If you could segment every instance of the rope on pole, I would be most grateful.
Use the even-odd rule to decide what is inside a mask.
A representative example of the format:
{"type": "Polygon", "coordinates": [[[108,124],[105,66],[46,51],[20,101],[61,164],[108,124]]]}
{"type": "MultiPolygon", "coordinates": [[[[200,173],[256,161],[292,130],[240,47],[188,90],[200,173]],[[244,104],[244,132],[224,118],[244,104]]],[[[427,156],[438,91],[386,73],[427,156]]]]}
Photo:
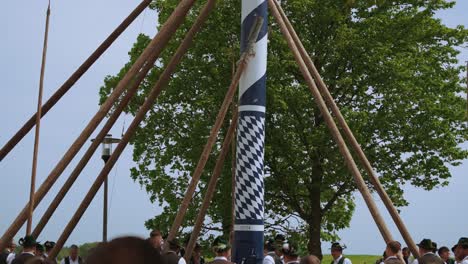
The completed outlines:
{"type": "Polygon", "coordinates": [[[336,118],[337,118],[338,124],[343,131],[345,136],[350,143],[352,148],[357,154],[367,173],[370,177],[370,180],[386,207],[406,243],[414,256],[419,257],[419,251],[410,234],[393,203],[386,192],[381,183],[372,166],[361,147],[357,141],[338,107],[310,57],[295,31],[293,27],[279,3],[275,1],[275,4],[280,13],[282,18],[285,22],[287,27],[293,38],[295,43],[298,47],[301,54],[309,71],[312,75],[318,85],[320,91],[324,97],[325,101],[331,109],[336,118]]]}
{"type": "Polygon", "coordinates": [[[214,195],[216,188],[217,183],[222,171],[226,157],[229,152],[230,146],[236,130],[238,116],[237,109],[233,115],[231,123],[224,139],[220,154],[219,154],[211,177],[208,185],[205,192],[205,196],[195,222],[188,244],[185,249],[184,257],[187,263],[189,263],[194,248],[205,218],[208,209],[210,205],[214,195]]]}
{"type": "MultiPolygon", "coordinates": [[[[156,83],[142,106],[141,106],[134,119],[118,144],[115,150],[99,174],[75,213],[65,228],[58,240],[54,248],[49,255],[48,259],[54,259],[57,255],[78,223],[99,189],[106,177],[113,167],[137,129],[142,120],[145,118],[146,114],[152,107],[157,98],[168,83],[172,74],[192,43],[194,37],[206,20],[209,13],[212,10],[215,0],[210,0],[206,5],[182,42],[166,68],[156,83]]],[[[190,8],[194,3],[194,1],[184,0],[179,3],[179,5],[165,24],[174,27],[181,24],[190,8]]]]}
{"type": "MultiPolygon", "coordinates": [[[[196,0],[182,0],[179,5],[146,48],[115,88],[114,90],[104,103],[103,103],[98,111],[59,162],[35,194],[35,201],[37,201],[34,207],[38,205],[45,195],[81,148],[93,132],[125,90],[129,84],[144,65],[150,56],[155,53],[159,55],[167,44],[179,26],[182,24],[187,13],[196,0]]],[[[1,238],[2,241],[8,241],[16,234],[27,218],[27,209],[28,205],[26,205],[19,215],[1,238]]]]}
{"type": "MultiPolygon", "coordinates": [[[[210,132],[210,135],[200,157],[196,167],[192,175],[191,180],[172,226],[167,239],[169,241],[175,238],[181,225],[189,205],[197,186],[204,168],[209,157],[212,148],[216,140],[217,135],[221,127],[231,102],[233,98],[238,84],[242,74],[246,68],[250,57],[252,56],[251,47],[248,51],[243,53],[239,61],[235,76],[232,80],[219,111],[214,124],[210,132]]],[[[256,32],[252,32],[252,36],[258,36],[259,28],[256,32]]],[[[210,0],[208,3],[215,2],[210,0]]],[[[167,250],[167,246],[166,248],[163,250],[167,250]]],[[[252,47],[252,45],[248,46],[252,47]]]]}
{"type": "Polygon", "coordinates": [[[283,34],[296,60],[309,88],[313,95],[315,101],[322,114],[325,121],[344,158],[348,168],[352,174],[358,189],[361,193],[374,220],[385,242],[389,242],[393,240],[392,236],[385,223],[373,199],[369,190],[366,185],[362,176],[350,152],[331,115],[328,110],[326,105],[312,77],[309,72],[307,67],[282,18],[274,2],[276,0],[267,0],[275,18],[278,23],[283,34]]]}
{"type": "Polygon", "coordinates": [[[16,133],[0,150],[0,161],[2,161],[8,154],[24,137],[32,128],[36,123],[36,118],[37,114],[41,118],[46,115],[51,108],[62,98],[81,77],[97,60],[138,16],[151,2],[151,0],[143,0],[129,15],[100,45],[83,63],[62,85],[47,101],[41,108],[41,113],[38,112],[34,114],[29,119],[16,133]]]}
{"type": "Polygon", "coordinates": [[[40,75],[39,88],[37,108],[37,113],[35,121],[36,122],[35,137],[32,164],[31,180],[30,187],[30,193],[28,219],[26,233],[26,235],[30,235],[31,231],[33,213],[34,203],[34,198],[35,186],[37,170],[37,160],[39,147],[40,127],[40,119],[42,107],[42,103],[43,87],[46,61],[48,38],[49,27],[50,13],[50,0],[49,1],[46,14],[45,30],[44,35],[43,49],[40,75]]]}

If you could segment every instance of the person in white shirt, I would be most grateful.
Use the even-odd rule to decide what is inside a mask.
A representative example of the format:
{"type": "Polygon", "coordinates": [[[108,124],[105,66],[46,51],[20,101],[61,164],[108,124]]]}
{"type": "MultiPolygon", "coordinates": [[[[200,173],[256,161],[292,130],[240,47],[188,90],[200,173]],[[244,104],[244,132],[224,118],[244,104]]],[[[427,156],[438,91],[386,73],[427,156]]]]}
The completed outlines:
{"type": "Polygon", "coordinates": [[[71,245],[69,252],[69,256],[65,257],[60,263],[61,264],[82,264],[83,262],[82,258],[79,255],[79,249],[77,245],[71,245]]]}
{"type": "Polygon", "coordinates": [[[456,251],[458,256],[457,260],[458,259],[461,261],[458,263],[463,264],[468,264],[468,237],[464,237],[460,238],[457,244],[456,251]]]}
{"type": "Polygon", "coordinates": [[[386,257],[384,261],[384,264],[405,264],[399,259],[398,255],[400,252],[401,248],[401,244],[397,241],[392,241],[388,243],[385,251],[385,255],[386,257]]]}
{"type": "Polygon", "coordinates": [[[352,264],[351,260],[350,260],[342,255],[343,251],[346,247],[345,245],[341,245],[340,243],[336,242],[334,243],[332,243],[331,250],[331,254],[333,258],[333,262],[332,260],[331,264],[352,264]]]}
{"type": "Polygon", "coordinates": [[[271,239],[271,238],[267,240],[264,245],[264,255],[263,264],[275,264],[275,260],[274,258],[276,257],[275,248],[275,243],[274,239],[271,239]]]}
{"type": "Polygon", "coordinates": [[[414,260],[412,264],[444,264],[444,261],[433,252],[436,247],[434,243],[433,243],[431,239],[424,239],[418,244],[420,257],[419,258],[414,260]]]}

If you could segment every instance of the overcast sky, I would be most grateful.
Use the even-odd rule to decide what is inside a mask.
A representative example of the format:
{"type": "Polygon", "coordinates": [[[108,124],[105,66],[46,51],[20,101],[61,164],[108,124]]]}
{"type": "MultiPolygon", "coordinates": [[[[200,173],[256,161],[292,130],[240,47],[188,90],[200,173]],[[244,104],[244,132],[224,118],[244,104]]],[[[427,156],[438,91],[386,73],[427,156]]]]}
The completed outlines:
{"type": "MultiPolygon", "coordinates": [[[[36,1],[7,1],[3,3],[3,13],[0,19],[2,41],[0,43],[0,77],[2,81],[0,111],[0,147],[4,144],[36,109],[37,97],[46,5],[46,0],[36,1]]],[[[41,184],[93,115],[98,109],[98,91],[106,75],[116,73],[128,59],[127,54],[140,31],[154,37],[157,14],[148,9],[123,34],[100,59],[41,121],[41,133],[38,165],[37,186],[41,184]]],[[[44,90],[44,102],[70,75],[139,2],[138,0],[106,0],[52,1],[52,9],[44,90]]],[[[468,164],[466,160],[461,167],[451,168],[453,176],[449,187],[428,192],[410,187],[406,188],[406,197],[411,205],[401,209],[401,215],[416,242],[425,237],[433,238],[440,245],[452,246],[460,236],[468,236],[468,197],[467,193],[468,179],[468,164]]],[[[144,221],[159,213],[161,209],[149,202],[149,197],[143,189],[129,178],[129,169],[132,165],[132,148],[127,148],[110,175],[109,194],[110,198],[109,233],[110,238],[126,234],[145,236],[148,232],[144,226],[144,221]]],[[[2,234],[28,200],[34,133],[29,133],[25,138],[0,164],[1,189],[0,202],[0,230],[2,234]]],[[[343,242],[348,245],[348,254],[380,254],[385,249],[380,235],[362,199],[357,195],[358,204],[350,228],[339,232],[343,242]]],[[[94,156],[43,232],[40,240],[56,240],[71,216],[103,164],[99,154],[94,156]]],[[[100,191],[66,244],[97,241],[101,239],[102,192],[100,191]]],[[[468,28],[468,1],[459,1],[454,9],[437,14],[448,26],[461,24],[468,28]]],[[[111,132],[115,136],[120,136],[124,122],[127,128],[131,121],[130,117],[121,117],[111,132]]],[[[35,213],[35,223],[45,210],[53,195],[47,195],[35,213]]],[[[389,216],[384,212],[381,201],[375,197],[396,239],[401,239],[389,216]]],[[[51,190],[55,194],[68,176],[71,170],[67,169],[51,190]]],[[[460,62],[468,59],[468,53],[465,49],[460,56],[460,62]]],[[[329,246],[324,244],[323,249],[328,251],[329,246]]],[[[73,168],[78,158],[68,168],[73,168]]],[[[19,235],[25,234],[23,228],[19,235]]]]}

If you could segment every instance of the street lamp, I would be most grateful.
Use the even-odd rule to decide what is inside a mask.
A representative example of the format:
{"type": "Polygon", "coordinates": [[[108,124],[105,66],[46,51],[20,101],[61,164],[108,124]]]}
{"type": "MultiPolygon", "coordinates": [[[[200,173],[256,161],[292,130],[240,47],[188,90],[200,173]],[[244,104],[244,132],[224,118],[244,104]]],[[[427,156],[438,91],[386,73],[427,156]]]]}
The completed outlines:
{"type": "MultiPolygon", "coordinates": [[[[112,154],[112,144],[121,142],[120,141],[120,139],[116,138],[112,138],[112,134],[107,134],[105,138],[103,139],[102,144],[102,153],[101,157],[105,163],[107,162],[112,154]]],[[[103,210],[103,236],[102,240],[103,242],[107,242],[107,215],[108,209],[107,211],[108,203],[108,175],[106,175],[106,177],[104,181],[104,189],[103,210]]],[[[91,140],[94,141],[95,139],[91,140]]]]}

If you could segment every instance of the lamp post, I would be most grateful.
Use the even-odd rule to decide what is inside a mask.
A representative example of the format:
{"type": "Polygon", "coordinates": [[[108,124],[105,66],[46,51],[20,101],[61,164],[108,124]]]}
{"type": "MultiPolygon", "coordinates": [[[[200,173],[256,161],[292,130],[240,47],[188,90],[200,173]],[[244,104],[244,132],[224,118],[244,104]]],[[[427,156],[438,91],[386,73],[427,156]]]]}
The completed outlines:
{"type": "MultiPolygon", "coordinates": [[[[103,229],[102,240],[103,242],[107,242],[107,222],[108,218],[107,214],[108,210],[108,175],[107,175],[104,182],[104,187],[103,208],[103,229]]],[[[112,138],[112,134],[107,134],[105,138],[103,139],[102,144],[102,153],[101,157],[105,163],[107,162],[112,154],[112,144],[117,143],[121,140],[117,138],[112,138]]]]}

